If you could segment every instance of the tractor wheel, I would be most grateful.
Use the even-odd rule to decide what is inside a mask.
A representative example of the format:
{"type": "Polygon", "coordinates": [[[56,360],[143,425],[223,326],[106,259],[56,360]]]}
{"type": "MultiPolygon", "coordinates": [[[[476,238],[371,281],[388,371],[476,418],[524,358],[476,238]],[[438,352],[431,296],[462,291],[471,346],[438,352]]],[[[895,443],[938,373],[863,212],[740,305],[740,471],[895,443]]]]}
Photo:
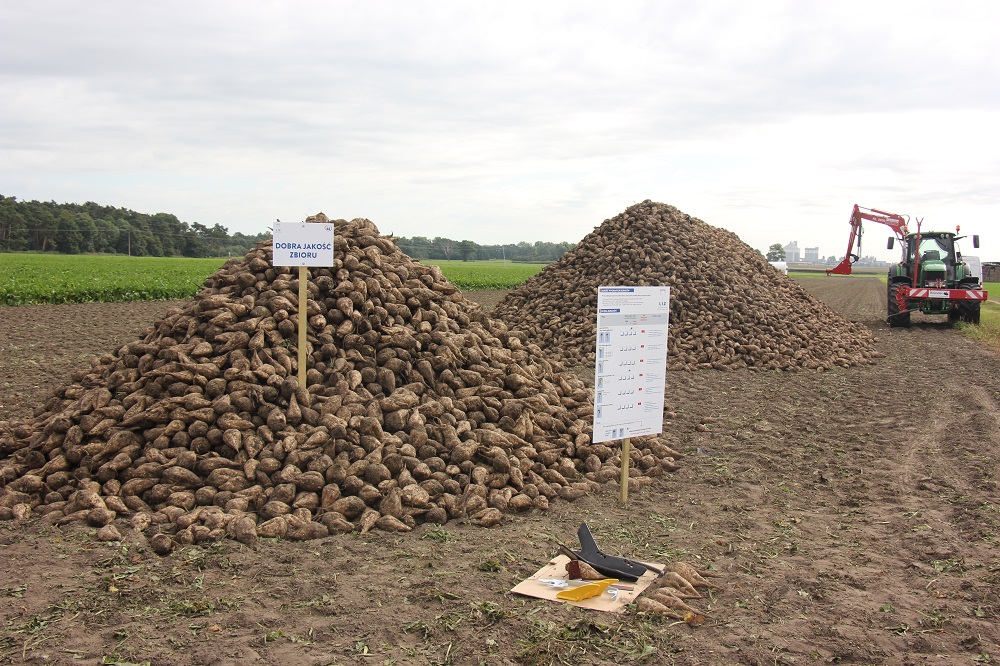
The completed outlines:
{"type": "Polygon", "coordinates": [[[977,325],[980,325],[980,316],[981,306],[980,302],[964,302],[959,305],[959,313],[960,320],[966,322],[977,325]]]}
{"type": "MultiPolygon", "coordinates": [[[[979,325],[980,321],[981,301],[960,301],[956,304],[955,308],[959,320],[973,324],[979,325]]],[[[960,284],[959,287],[964,289],[981,291],[982,287],[978,282],[974,284],[960,284]]]]}
{"type": "Polygon", "coordinates": [[[887,319],[890,327],[909,327],[910,323],[910,312],[906,311],[900,311],[896,297],[897,289],[903,285],[897,284],[891,284],[888,286],[887,301],[887,319]]]}

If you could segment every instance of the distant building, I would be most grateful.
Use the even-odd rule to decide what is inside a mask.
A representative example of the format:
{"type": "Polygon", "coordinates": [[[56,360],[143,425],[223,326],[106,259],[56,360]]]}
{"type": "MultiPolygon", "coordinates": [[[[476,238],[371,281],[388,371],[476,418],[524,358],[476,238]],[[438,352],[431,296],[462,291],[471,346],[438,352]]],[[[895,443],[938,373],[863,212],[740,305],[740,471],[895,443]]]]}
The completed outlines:
{"type": "Polygon", "coordinates": [[[988,282],[1000,282],[1000,262],[986,262],[982,264],[983,277],[983,281],[988,282]]]}
{"type": "Polygon", "coordinates": [[[813,247],[811,248],[805,248],[804,253],[804,261],[810,263],[819,263],[819,247],[813,247]]]}
{"type": "Polygon", "coordinates": [[[784,246],[785,257],[785,261],[790,263],[799,262],[801,261],[801,256],[797,241],[791,241],[788,245],[784,246]]]}
{"type": "Polygon", "coordinates": [[[880,260],[873,256],[866,256],[858,259],[854,264],[857,268],[886,268],[891,264],[888,262],[880,260]]]}

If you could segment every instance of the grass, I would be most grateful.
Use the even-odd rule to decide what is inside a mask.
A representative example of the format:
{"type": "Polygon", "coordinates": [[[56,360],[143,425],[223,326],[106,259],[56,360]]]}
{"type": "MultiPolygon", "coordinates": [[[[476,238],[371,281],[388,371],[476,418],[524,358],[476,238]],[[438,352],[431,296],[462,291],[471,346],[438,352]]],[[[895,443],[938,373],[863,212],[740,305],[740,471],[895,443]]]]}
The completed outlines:
{"type": "Polygon", "coordinates": [[[966,335],[996,351],[1000,351],[1000,283],[994,282],[985,282],[982,287],[989,293],[989,300],[981,305],[980,323],[978,326],[964,323],[957,324],[958,328],[966,335]]]}
{"type": "Polygon", "coordinates": [[[426,260],[426,263],[438,265],[448,280],[461,289],[466,290],[498,290],[513,289],[542,270],[547,265],[543,263],[524,263],[504,262],[500,260],[478,261],[462,261],[426,260]]]}
{"type": "MultiPolygon", "coordinates": [[[[13,306],[37,304],[144,301],[192,298],[208,277],[225,263],[225,258],[130,257],[114,255],[70,255],[27,253],[0,254],[0,305],[13,306]]],[[[450,281],[462,290],[513,289],[546,266],[540,263],[518,263],[497,261],[434,261],[450,281]]]]}
{"type": "Polygon", "coordinates": [[[227,259],[222,258],[197,259],[193,258],[133,257],[110,255],[69,255],[26,253],[0,254],[0,305],[12,306],[34,304],[137,301],[192,298],[206,278],[217,270],[227,259]]]}
{"type": "MultiPolygon", "coordinates": [[[[872,270],[855,270],[848,276],[837,275],[829,276],[831,278],[841,278],[845,277],[854,278],[870,278],[874,277],[880,279],[881,282],[887,283],[887,272],[882,269],[878,269],[878,273],[872,270]]],[[[789,271],[788,278],[795,280],[806,278],[828,277],[823,271],[789,271]]]]}
{"type": "MultiPolygon", "coordinates": [[[[1000,352],[1000,304],[996,301],[988,301],[981,306],[981,320],[978,326],[959,322],[958,326],[964,334],[999,352],[1000,352]]],[[[1000,297],[1000,288],[991,291],[1000,297]]]]}
{"type": "Polygon", "coordinates": [[[519,650],[517,662],[530,666],[550,666],[596,660],[606,663],[672,663],[670,653],[679,650],[674,644],[674,637],[666,630],[673,621],[639,614],[630,617],[628,622],[605,624],[596,619],[587,617],[563,622],[556,622],[548,620],[529,619],[527,627],[521,631],[517,642],[519,650]]]}

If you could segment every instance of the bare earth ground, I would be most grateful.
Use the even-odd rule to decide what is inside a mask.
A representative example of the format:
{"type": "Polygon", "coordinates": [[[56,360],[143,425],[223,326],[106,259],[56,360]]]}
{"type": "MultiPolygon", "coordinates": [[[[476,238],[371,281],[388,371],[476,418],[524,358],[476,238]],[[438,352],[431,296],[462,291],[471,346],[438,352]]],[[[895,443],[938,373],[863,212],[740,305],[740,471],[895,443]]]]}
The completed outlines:
{"type": "MultiPolygon", "coordinates": [[[[0,664],[250,664],[982,664],[1000,661],[1000,501],[996,475],[1000,443],[1000,359],[933,319],[902,331],[884,325],[884,287],[875,279],[804,279],[812,293],[874,330],[884,356],[876,366],[823,373],[677,372],[668,375],[667,405],[677,415],[664,426],[675,447],[687,453],[678,472],[631,496],[627,507],[618,507],[615,487],[573,503],[555,502],[547,512],[512,517],[490,530],[455,522],[402,535],[375,532],[300,543],[264,541],[255,552],[233,541],[183,549],[163,558],[153,555],[143,536],[121,526],[127,540],[119,544],[98,543],[87,528],[0,523],[0,664]],[[651,561],[685,560],[719,571],[725,590],[693,603],[711,615],[699,628],[634,612],[613,616],[507,593],[556,553],[556,541],[576,544],[576,528],[586,520],[604,550],[651,561]]],[[[0,308],[0,418],[23,418],[87,359],[135,337],[171,304],[169,303],[0,308]]],[[[502,293],[467,293],[488,306],[502,293]]]]}

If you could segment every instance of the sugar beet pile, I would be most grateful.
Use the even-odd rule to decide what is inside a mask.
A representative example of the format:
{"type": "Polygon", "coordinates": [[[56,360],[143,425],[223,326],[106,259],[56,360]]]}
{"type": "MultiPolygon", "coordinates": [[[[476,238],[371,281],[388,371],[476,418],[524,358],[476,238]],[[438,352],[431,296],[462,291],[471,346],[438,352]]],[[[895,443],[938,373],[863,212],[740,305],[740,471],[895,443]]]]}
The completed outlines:
{"type": "MultiPolygon", "coordinates": [[[[407,531],[418,523],[467,518],[489,527],[506,512],[546,509],[551,498],[575,499],[618,476],[621,450],[590,443],[594,395],[580,380],[553,367],[534,344],[527,344],[462,297],[436,267],[423,265],[402,253],[367,220],[337,221],[333,269],[309,269],[307,387],[298,386],[296,365],[297,269],[272,267],[269,243],[222,267],[184,308],[172,310],[141,339],[101,358],[62,389],[29,421],[0,424],[0,519],[40,517],[57,524],[82,520],[99,527],[99,538],[120,538],[114,519],[131,515],[131,527],[148,532],[158,553],[183,544],[229,536],[251,544],[259,536],[306,539],[355,530],[407,531]]],[[[674,452],[659,438],[644,438],[633,455],[637,486],[674,467],[674,452]]]]}
{"type": "Polygon", "coordinates": [[[548,357],[569,365],[593,365],[595,352],[597,287],[604,285],[671,286],[668,367],[673,370],[758,368],[763,369],[825,369],[870,363],[877,354],[872,336],[864,326],[846,320],[795,283],[769,266],[765,258],[730,232],[709,225],[670,206],[647,200],[604,222],[564,256],[505,297],[491,313],[541,346],[548,357]]]}

